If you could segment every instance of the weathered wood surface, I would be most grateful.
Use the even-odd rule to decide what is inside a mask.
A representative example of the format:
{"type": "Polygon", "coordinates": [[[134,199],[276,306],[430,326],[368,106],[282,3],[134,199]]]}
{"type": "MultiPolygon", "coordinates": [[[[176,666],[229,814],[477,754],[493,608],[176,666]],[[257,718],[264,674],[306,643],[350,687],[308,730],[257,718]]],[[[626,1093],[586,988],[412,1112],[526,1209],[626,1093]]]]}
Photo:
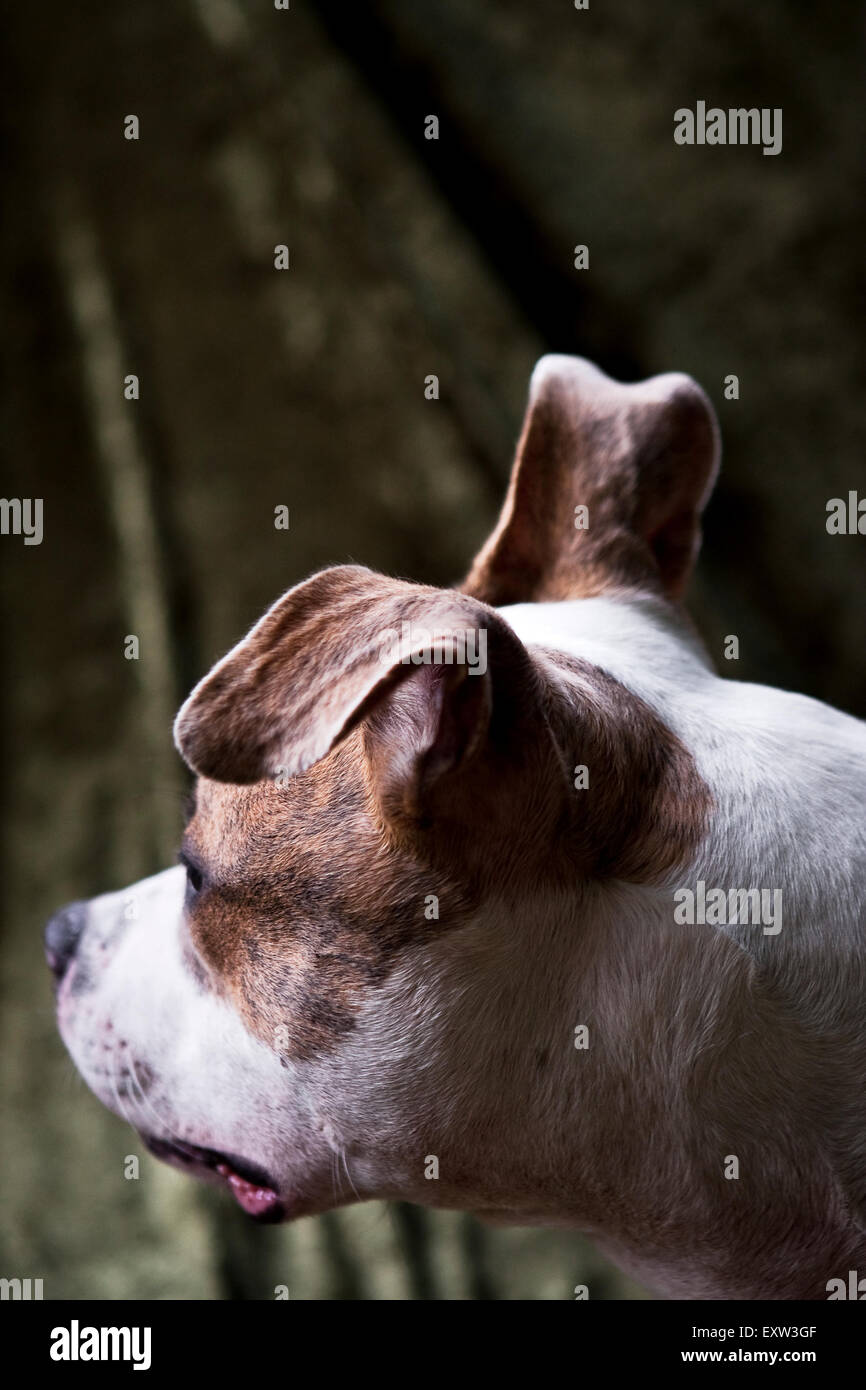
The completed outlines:
{"type": "Polygon", "coordinates": [[[552,0],[487,6],[390,0],[359,8],[327,3],[278,14],[264,4],[113,5],[95,0],[83,16],[70,7],[9,13],[11,168],[4,235],[8,393],[3,495],[45,497],[45,542],[28,549],[4,536],[4,933],[2,947],[2,1274],[45,1278],[46,1297],[269,1297],[280,1282],[296,1297],[568,1298],[579,1281],[597,1298],[638,1294],[570,1233],[486,1230],[467,1219],[372,1205],[282,1230],[253,1230],[232,1207],[143,1156],[140,1182],[123,1181],[123,1156],[141,1151],[132,1131],[103,1111],[77,1078],[55,1035],[40,926],[59,903],[124,884],[171,861],[179,832],[183,774],[170,745],[170,711],[192,682],[286,586],[322,564],[350,559],[439,584],[457,578],[494,517],[533,360],[546,348],[583,352],[627,376],[674,368],[692,371],[712,393],[722,419],[727,455],[694,607],[719,656],[725,633],[741,635],[740,676],[797,686],[865,713],[864,544],[825,534],[825,499],[866,485],[864,396],[855,297],[861,287],[859,39],[854,7],[726,6],[727,25],[693,7],[628,2],[582,14],[552,0]],[[785,107],[785,154],[774,161],[753,150],[679,150],[670,139],[673,108],[698,99],[785,107]],[[141,400],[119,412],[120,371],[141,376],[141,400]],[[122,659],[126,633],[143,636],[140,663],[122,659]],[[571,268],[574,243],[590,244],[590,272],[571,268]],[[291,271],[273,271],[274,243],[290,245],[291,271]],[[439,144],[420,137],[428,112],[441,115],[439,144]],[[721,381],[738,372],[742,398],[726,403],[721,381]],[[137,144],[121,138],[126,113],[142,120],[137,144]],[[438,373],[442,399],[424,401],[423,379],[438,373]],[[290,507],[290,531],[274,530],[273,508],[290,507]]]}
{"type": "Polygon", "coordinates": [[[297,1297],[563,1297],[592,1274],[597,1295],[621,1287],[575,1236],[485,1232],[463,1217],[370,1206],[278,1231],[253,1231],[229,1205],[143,1156],[140,1182],[123,1180],[124,1155],[141,1151],[135,1135],[88,1096],[58,1044],[41,953],[40,924],[58,902],[121,885],[170,861],[179,835],[182,776],[170,744],[170,710],[191,682],[288,585],[319,565],[348,558],[445,583],[459,576],[493,509],[538,341],[485,269],[483,258],[391,131],[352,71],[309,16],[292,14],[292,43],[276,57],[267,38],[244,29],[228,48],[195,6],[163,12],[97,5],[82,19],[59,13],[48,43],[24,13],[17,17],[15,217],[6,233],[17,271],[7,318],[13,343],[7,494],[45,496],[45,543],[7,554],[7,758],[6,930],[3,954],[3,1271],[45,1278],[46,1297],[270,1297],[281,1282],[297,1297]],[[118,380],[128,371],[141,376],[141,401],[119,408],[118,380]],[[282,280],[273,269],[273,245],[290,243],[293,270],[282,280]],[[142,122],[138,144],[122,140],[122,116],[134,111],[142,122]],[[122,659],[126,633],[141,635],[141,661],[122,659]],[[424,401],[423,378],[438,373],[443,399],[424,401]],[[274,506],[290,506],[289,533],[274,530],[274,506]]]}

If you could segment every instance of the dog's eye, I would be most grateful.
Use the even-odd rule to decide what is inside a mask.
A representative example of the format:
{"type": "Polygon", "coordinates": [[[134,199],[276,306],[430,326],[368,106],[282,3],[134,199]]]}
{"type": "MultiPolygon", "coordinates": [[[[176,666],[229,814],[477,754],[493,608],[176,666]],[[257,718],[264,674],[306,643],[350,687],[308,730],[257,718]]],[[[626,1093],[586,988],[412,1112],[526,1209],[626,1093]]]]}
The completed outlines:
{"type": "Polygon", "coordinates": [[[201,890],[203,883],[202,875],[196,867],[190,864],[186,864],[187,874],[187,884],[192,893],[197,893],[201,890]]]}
{"type": "Polygon", "coordinates": [[[185,867],[187,879],[187,897],[193,897],[201,891],[204,881],[202,871],[193,863],[182,850],[178,856],[179,862],[185,867]]]}

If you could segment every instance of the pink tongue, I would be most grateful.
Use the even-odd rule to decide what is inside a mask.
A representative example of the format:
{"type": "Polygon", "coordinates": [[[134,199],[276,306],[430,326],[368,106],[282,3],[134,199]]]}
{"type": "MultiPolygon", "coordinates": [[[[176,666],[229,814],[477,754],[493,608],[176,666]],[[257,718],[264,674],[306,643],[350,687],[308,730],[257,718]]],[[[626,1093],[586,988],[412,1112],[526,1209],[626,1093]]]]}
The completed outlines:
{"type": "Polygon", "coordinates": [[[242,1209],[250,1215],[258,1216],[268,1211],[278,1203],[277,1194],[272,1189],[254,1184],[240,1177],[227,1164],[219,1164],[216,1170],[227,1180],[229,1187],[242,1209]]]}

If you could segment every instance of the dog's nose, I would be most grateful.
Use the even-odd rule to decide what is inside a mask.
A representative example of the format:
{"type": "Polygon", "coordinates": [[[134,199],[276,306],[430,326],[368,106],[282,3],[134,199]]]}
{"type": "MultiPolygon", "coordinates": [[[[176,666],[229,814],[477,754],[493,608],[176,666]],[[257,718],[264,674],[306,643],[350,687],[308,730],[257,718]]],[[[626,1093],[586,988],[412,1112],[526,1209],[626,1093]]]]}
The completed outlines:
{"type": "Polygon", "coordinates": [[[68,905],[56,913],[47,923],[44,935],[44,945],[47,962],[58,983],[61,981],[76,951],[85,921],[86,904],[77,902],[68,905]]]}

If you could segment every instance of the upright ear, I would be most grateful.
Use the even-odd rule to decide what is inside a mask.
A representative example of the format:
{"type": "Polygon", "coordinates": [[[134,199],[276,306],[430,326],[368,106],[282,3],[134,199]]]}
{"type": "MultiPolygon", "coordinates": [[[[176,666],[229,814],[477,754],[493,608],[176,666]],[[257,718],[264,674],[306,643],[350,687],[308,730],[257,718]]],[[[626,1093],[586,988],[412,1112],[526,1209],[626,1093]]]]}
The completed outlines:
{"type": "Polygon", "coordinates": [[[174,740],[191,769],[218,782],[251,783],[279,774],[299,774],[321,759],[367,716],[372,716],[365,737],[381,798],[393,812],[420,815],[441,779],[473,759],[501,725],[513,727],[515,707],[531,688],[533,669],[526,651],[508,625],[483,604],[463,594],[397,581],[356,566],[339,566],[319,573],[286,593],[227,656],[196,687],[177,715],[174,740]]]}
{"type": "Polygon", "coordinates": [[[717,422],[708,397],[688,375],[670,373],[628,386],[613,380],[583,358],[553,355],[540,359],[532,376],[529,402],[506,500],[497,526],[476,559],[462,590],[492,605],[595,595],[609,589],[645,590],[679,599],[686,587],[700,543],[700,517],[718,471],[720,449],[717,422]]]}

